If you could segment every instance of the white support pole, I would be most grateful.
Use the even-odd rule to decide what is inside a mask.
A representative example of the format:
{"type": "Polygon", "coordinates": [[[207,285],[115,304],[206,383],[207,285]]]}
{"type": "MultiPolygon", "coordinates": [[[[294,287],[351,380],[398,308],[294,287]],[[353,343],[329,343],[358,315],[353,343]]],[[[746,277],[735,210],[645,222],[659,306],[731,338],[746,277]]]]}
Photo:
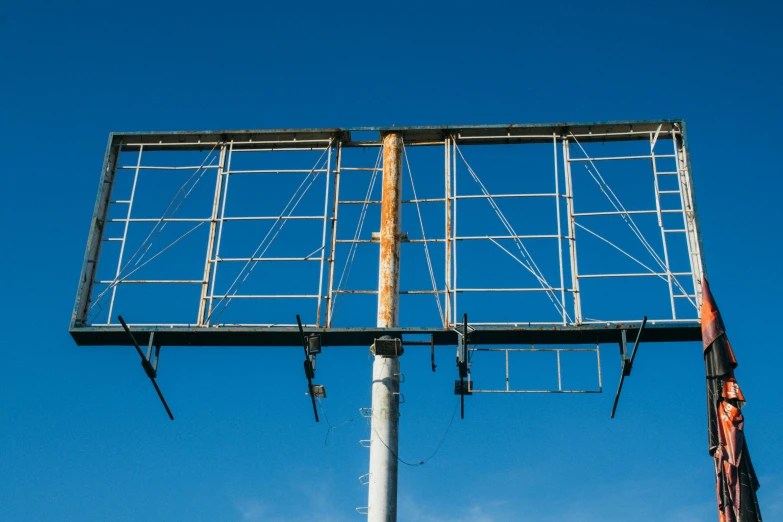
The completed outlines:
{"type": "Polygon", "coordinates": [[[563,138],[563,148],[564,166],[566,190],[566,201],[567,205],[568,221],[569,246],[571,265],[572,289],[574,301],[574,321],[577,326],[582,324],[581,296],[579,281],[575,231],[576,230],[573,186],[572,181],[570,160],[569,141],[567,138],[563,138]]]}
{"type": "MultiPolygon", "coordinates": [[[[371,437],[368,506],[368,521],[373,522],[395,522],[397,518],[398,435],[399,421],[399,386],[400,364],[397,356],[384,356],[376,355],[373,365],[371,437]]],[[[402,176],[402,140],[398,134],[392,133],[385,136],[383,142],[383,174],[380,243],[377,327],[384,328],[398,326],[400,239],[402,176]]]]}
{"type": "Polygon", "coordinates": [[[215,191],[213,201],[213,207],[210,222],[210,227],[206,253],[206,257],[202,285],[201,295],[196,325],[203,326],[207,317],[206,312],[207,304],[209,299],[210,277],[212,273],[212,265],[217,262],[214,250],[220,207],[222,188],[225,176],[225,160],[227,147],[225,143],[220,144],[219,162],[217,171],[215,191]]]}

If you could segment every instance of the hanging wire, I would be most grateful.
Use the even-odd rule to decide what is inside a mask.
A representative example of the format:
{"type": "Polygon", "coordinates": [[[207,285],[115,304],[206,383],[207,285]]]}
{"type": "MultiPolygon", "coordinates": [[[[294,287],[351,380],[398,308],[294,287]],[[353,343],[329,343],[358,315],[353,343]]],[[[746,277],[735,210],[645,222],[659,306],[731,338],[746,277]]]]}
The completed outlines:
{"type": "Polygon", "coordinates": [[[574,222],[574,225],[584,230],[599,239],[605,242],[619,251],[634,261],[647,270],[661,279],[667,281],[662,275],[659,275],[652,269],[610,241],[584,226],[578,223],[574,222]]]}
{"type": "Polygon", "coordinates": [[[454,420],[459,404],[459,400],[457,400],[450,419],[441,438],[430,455],[424,459],[418,462],[409,462],[399,457],[399,455],[387,445],[378,432],[374,427],[372,428],[377,438],[392,454],[398,461],[407,466],[415,467],[422,466],[435,457],[440,450],[449,432],[454,420]]]}
{"type": "Polygon", "coordinates": [[[688,293],[659,256],[639,228],[620,200],[605,180],[596,165],[573,133],[569,133],[584,155],[595,172],[590,169],[587,163],[583,164],[585,168],[615,209],[637,238],[663,271],[669,276],[682,293],[691,304],[696,308],[696,303],[690,298],[688,293]]]}
{"type": "MultiPolygon", "coordinates": [[[[93,304],[97,304],[97,300],[114,286],[118,285],[127,279],[142,268],[151,262],[177,243],[206,223],[207,222],[200,222],[187,231],[158,252],[153,256],[121,278],[112,282],[100,295],[93,304]]],[[[100,305],[96,312],[89,321],[93,321],[97,315],[103,309],[100,305]]]]}
{"type": "MultiPolygon", "coordinates": [[[[561,303],[555,292],[553,287],[547,282],[543,274],[520,238],[491,195],[467,161],[455,141],[455,148],[466,166],[471,176],[480,188],[486,197],[490,205],[496,213],[501,222],[513,239],[516,245],[526,262],[521,264],[534,276],[542,287],[560,315],[565,314],[568,320],[571,320],[563,303],[561,303]]],[[[519,261],[515,256],[511,256],[519,261]]]]}
{"type": "MultiPolygon", "coordinates": [[[[446,427],[442,436],[429,456],[418,462],[409,462],[399,457],[398,453],[391,449],[385,441],[380,436],[380,435],[374,427],[371,421],[372,417],[366,417],[366,421],[371,430],[374,432],[380,442],[391,452],[395,459],[405,465],[413,467],[422,466],[435,457],[440,450],[447,437],[453,423],[460,401],[456,400],[454,409],[453,409],[451,417],[446,427]]],[[[388,364],[388,360],[384,359],[384,369],[388,364]]]]}
{"type": "Polygon", "coordinates": [[[445,325],[446,321],[438,291],[437,284],[430,255],[424,227],[423,220],[410,166],[408,155],[403,141],[402,146],[403,152],[408,170],[413,196],[415,202],[421,230],[425,256],[433,289],[433,294],[435,298],[441,322],[445,325]]]}
{"type": "MultiPolygon", "coordinates": [[[[168,223],[163,221],[166,214],[173,203],[173,199],[161,217],[157,222],[134,255],[131,257],[126,265],[127,266],[144,246],[157,227],[161,225],[153,239],[149,243],[144,251],[136,261],[135,265],[139,264],[150,249],[155,241],[160,235],[168,223]]],[[[203,177],[207,170],[202,162],[200,169],[204,170],[185,194],[183,198],[174,209],[169,217],[174,217],[179,209],[203,177]]],[[[184,187],[195,174],[185,182],[174,197],[176,199],[177,195],[182,191],[184,187]]],[[[214,155],[210,161],[209,167],[213,166],[216,158],[214,155]]],[[[214,150],[214,146],[210,153],[211,155],[214,150]]]]}
{"type": "MultiPolygon", "coordinates": [[[[202,178],[208,169],[204,168],[207,161],[212,157],[208,166],[212,166],[216,158],[212,155],[215,149],[220,142],[216,142],[213,147],[204,159],[200,165],[182,185],[175,194],[164,211],[147,236],[131,257],[124,264],[111,284],[105,289],[97,295],[91,304],[90,309],[98,305],[101,300],[109,291],[143,266],[138,266],[153,244],[167,224],[164,219],[169,219],[174,217],[181,206],[202,178]],[[167,215],[172,206],[179,196],[187,186],[200,171],[201,173],[194,183],[187,191],[182,199],[174,209],[169,216],[167,215]],[[136,267],[133,271],[123,276],[123,273],[134,260],[146,244],[146,249],[135,263],[136,267]],[[157,229],[157,233],[154,238],[150,239],[157,229]],[[162,223],[162,227],[158,228],[162,223]]],[[[194,230],[204,222],[198,225],[175,240],[153,257],[153,259],[194,230]]],[[[99,311],[103,308],[99,305],[99,311]]]]}
{"type": "Polygon", "coordinates": [[[343,281],[347,286],[348,282],[358,246],[358,241],[361,235],[366,217],[370,199],[377,179],[382,157],[382,149],[379,149],[379,153],[376,160],[366,194],[352,242],[351,242],[344,266],[337,287],[338,293],[331,306],[330,316],[332,321],[339,310],[343,294],[338,292],[343,288],[343,281]]]}
{"type": "Polygon", "coordinates": [[[227,290],[224,296],[220,298],[207,318],[207,322],[211,319],[212,315],[223,304],[214,319],[215,323],[220,317],[258,264],[258,258],[262,257],[282,230],[304,196],[317,179],[320,173],[318,168],[324,156],[331,148],[332,138],[320,156],[313,167],[307,174],[295,191],[281,213],[272,224],[269,230],[251,255],[227,290]],[[302,189],[312,175],[312,179],[302,191],[302,189]],[[274,230],[274,235],[266,242],[274,230]],[[302,192],[297,199],[300,189],[302,192]]]}
{"type": "Polygon", "coordinates": [[[356,417],[353,417],[337,425],[332,425],[329,419],[322,401],[320,397],[316,398],[319,407],[320,407],[323,417],[327,423],[328,427],[324,440],[324,444],[328,446],[328,439],[330,434],[332,430],[338,429],[354,421],[356,417]]]}

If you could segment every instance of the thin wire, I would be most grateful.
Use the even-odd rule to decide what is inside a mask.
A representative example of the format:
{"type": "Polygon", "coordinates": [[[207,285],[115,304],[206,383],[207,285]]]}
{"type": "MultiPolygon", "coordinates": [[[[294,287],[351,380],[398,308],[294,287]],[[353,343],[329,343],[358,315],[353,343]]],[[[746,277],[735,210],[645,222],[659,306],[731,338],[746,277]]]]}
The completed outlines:
{"type": "Polygon", "coordinates": [[[355,417],[352,418],[341,423],[336,426],[332,425],[328,417],[320,397],[317,397],[316,399],[321,410],[323,417],[327,423],[328,427],[324,440],[324,444],[328,446],[328,439],[330,432],[334,429],[338,429],[343,426],[355,420],[355,417]]]}
{"type": "MultiPolygon", "coordinates": [[[[90,310],[97,305],[106,293],[114,287],[118,282],[127,278],[130,274],[120,277],[140,252],[157,228],[166,217],[169,210],[176,200],[179,195],[187,185],[199,172],[203,170],[200,176],[188,191],[169,217],[173,217],[203,176],[208,171],[203,167],[213,153],[218,142],[213,147],[204,159],[201,164],[177,191],[159,220],[155,224],[148,235],[134,253],[123,266],[118,273],[111,285],[108,287],[95,298],[90,306],[90,310]]],[[[163,225],[156,236],[152,240],[143,254],[136,262],[136,266],[146,254],[167,224],[163,222],[163,225]]],[[[214,163],[215,157],[210,161],[210,166],[214,163]]],[[[177,241],[183,237],[182,235],[177,241]]],[[[136,271],[135,269],[131,274],[136,271]]]]}
{"type": "Polygon", "coordinates": [[[272,224],[269,230],[229,287],[225,294],[217,303],[207,318],[207,321],[223,302],[224,304],[214,319],[215,323],[220,317],[244,283],[258,264],[257,254],[263,249],[259,257],[262,257],[277,237],[300,202],[309,189],[314,183],[320,174],[318,167],[327,151],[331,148],[331,139],[329,145],[322,153],[311,170],[307,174],[295,191],[293,195],[284,208],[282,212],[272,224]],[[289,211],[288,208],[312,174],[313,176],[310,182],[293,205],[289,211]],[[265,242],[277,225],[279,225],[274,235],[264,247],[265,242]],[[288,216],[284,215],[288,209],[288,216]],[[250,269],[245,273],[245,272],[249,265],[250,269]],[[233,289],[233,293],[229,296],[228,295],[233,289]],[[244,277],[239,281],[244,272],[244,277]]]}
{"type": "MultiPolygon", "coordinates": [[[[205,221],[198,223],[164,248],[146,261],[141,265],[135,268],[130,272],[118,280],[113,281],[96,299],[98,299],[113,287],[120,284],[135,273],[158,257],[182,239],[206,223],[205,221]]],[[[90,321],[92,321],[95,317],[102,309],[100,306],[99,309],[90,321]]]]}
{"type": "Polygon", "coordinates": [[[467,162],[462,154],[460,149],[454,145],[462,158],[471,175],[485,194],[489,203],[498,216],[502,223],[513,239],[523,257],[527,258],[529,264],[526,265],[531,274],[538,280],[542,287],[546,290],[550,300],[555,306],[558,313],[563,314],[564,308],[555,294],[554,289],[546,280],[541,271],[508,220],[502,212],[494,199],[467,162]]]}
{"type": "Polygon", "coordinates": [[[452,425],[460,402],[457,400],[449,422],[442,437],[437,444],[433,452],[426,458],[417,463],[408,462],[399,457],[399,455],[386,444],[380,436],[380,435],[373,425],[372,428],[378,439],[392,454],[398,461],[408,466],[415,467],[423,465],[436,456],[445,440],[452,425]]]}
{"type": "Polygon", "coordinates": [[[346,285],[349,278],[358,243],[357,242],[361,234],[372,194],[377,177],[382,156],[382,148],[378,154],[368,188],[357,225],[357,226],[341,276],[338,286],[338,290],[342,288],[343,277],[345,277],[346,285]]]}
{"type": "MultiPolygon", "coordinates": [[[[493,243],[528,270],[530,270],[528,266],[511,252],[500,244],[500,243],[493,238],[487,235],[487,239],[493,243]]],[[[566,316],[569,321],[570,319],[566,311],[566,316]]],[[[561,314],[564,311],[558,310],[561,314]]]]}
{"type": "Polygon", "coordinates": [[[403,152],[408,170],[410,180],[414,199],[420,224],[424,249],[426,260],[433,289],[433,294],[435,298],[440,318],[442,323],[445,324],[445,318],[441,304],[440,295],[438,292],[437,284],[426,239],[425,231],[419,201],[416,192],[407,152],[403,141],[402,146],[403,152]]]}
{"type": "Polygon", "coordinates": [[[644,268],[664,281],[668,280],[661,275],[657,275],[655,271],[610,241],[584,226],[574,221],[575,225],[589,233],[613,247],[637,263],[644,268]]]}
{"type": "MultiPolygon", "coordinates": [[[[347,286],[348,282],[358,246],[358,240],[362,232],[371,196],[376,182],[383,151],[380,148],[376,161],[359,218],[354,236],[349,249],[343,269],[337,287],[338,291],[342,289],[344,279],[347,286]]],[[[331,305],[332,309],[330,313],[333,320],[342,302],[343,293],[337,293],[336,297],[331,305]]]]}
{"type": "Polygon", "coordinates": [[[468,163],[460,149],[455,142],[455,147],[475,182],[479,185],[487,200],[500,219],[503,225],[512,237],[518,249],[522,255],[528,262],[528,264],[523,264],[528,270],[538,281],[555,307],[558,314],[565,314],[568,320],[571,321],[569,315],[555,293],[553,288],[546,280],[543,274],[522,241],[516,233],[508,220],[502,212],[492,196],[478,177],[476,173],[468,163]]]}
{"type": "Polygon", "coordinates": [[[691,304],[696,308],[696,303],[689,297],[687,292],[675,276],[671,274],[671,270],[667,267],[644,236],[633,219],[614,192],[605,180],[597,167],[582,145],[574,135],[570,133],[586,158],[595,171],[595,175],[585,162],[585,168],[618,213],[622,210],[621,216],[622,218],[662,270],[666,272],[672,279],[676,285],[691,304]]]}
{"type": "MultiPolygon", "coordinates": [[[[162,225],[158,231],[155,237],[150,242],[145,250],[136,262],[135,265],[139,264],[152,246],[154,242],[161,233],[168,223],[163,221],[168,210],[173,203],[173,199],[161,218],[157,221],[155,225],[142,244],[139,248],[139,250],[141,249],[152,234],[157,226],[162,223],[162,225]]],[[[183,198],[172,212],[169,218],[174,217],[179,209],[190,194],[206,173],[208,169],[203,169],[203,164],[199,168],[204,170],[202,172],[190,188],[185,194],[183,198]]],[[[212,157],[209,166],[213,166],[216,157],[212,157]]],[[[184,183],[183,185],[178,192],[174,197],[175,199],[184,186],[184,183]]],[[[189,180],[185,182],[186,185],[193,177],[192,175],[189,180]]],[[[128,263],[133,259],[131,258],[128,263]]]]}

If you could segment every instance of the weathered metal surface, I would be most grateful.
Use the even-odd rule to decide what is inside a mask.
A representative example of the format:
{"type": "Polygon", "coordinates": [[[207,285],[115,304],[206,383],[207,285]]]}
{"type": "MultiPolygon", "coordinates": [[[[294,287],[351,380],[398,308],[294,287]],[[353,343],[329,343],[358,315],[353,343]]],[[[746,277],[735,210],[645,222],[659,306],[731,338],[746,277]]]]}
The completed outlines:
{"type": "MultiPolygon", "coordinates": [[[[140,342],[148,342],[149,333],[155,332],[155,337],[163,346],[301,346],[301,336],[295,327],[252,327],[248,326],[211,328],[150,326],[137,326],[130,324],[140,342]]],[[[551,326],[479,326],[471,335],[472,341],[479,345],[550,344],[570,344],[619,343],[621,330],[626,329],[629,336],[636,335],[639,324],[616,323],[611,325],[551,326]]],[[[385,335],[406,338],[432,335],[434,344],[441,346],[456,346],[458,337],[454,331],[439,328],[397,327],[393,328],[333,328],[325,329],[305,328],[305,333],[321,333],[322,346],[368,347],[378,338],[385,335]]],[[[681,342],[702,340],[699,321],[655,324],[651,320],[645,327],[641,342],[681,342]]],[[[127,336],[119,325],[108,327],[87,327],[71,329],[70,333],[77,344],[84,346],[128,346],[127,336]]]]}
{"type": "Polygon", "coordinates": [[[270,129],[238,130],[112,133],[110,140],[113,145],[123,144],[124,151],[138,150],[138,146],[143,143],[145,150],[167,149],[196,150],[210,149],[216,141],[235,141],[235,150],[256,148],[273,149],[282,146],[303,149],[324,146],[329,139],[336,138],[346,147],[380,146],[384,135],[394,133],[408,145],[412,146],[442,142],[446,136],[454,135],[460,146],[475,142],[486,143],[549,143],[552,135],[576,134],[582,142],[599,142],[619,140],[645,140],[662,124],[662,132],[670,132],[674,125],[684,123],[679,119],[573,123],[509,124],[385,127],[322,128],[318,129],[270,129]],[[351,132],[377,133],[377,140],[352,140],[351,132]]]}
{"type": "Polygon", "coordinates": [[[381,328],[387,328],[398,325],[399,282],[400,270],[400,228],[402,181],[402,142],[397,134],[387,134],[383,142],[383,168],[380,244],[377,326],[381,328]]]}
{"type": "Polygon", "coordinates": [[[444,148],[445,200],[444,208],[445,214],[445,229],[444,233],[445,249],[445,265],[444,269],[445,281],[445,290],[444,327],[448,327],[451,323],[452,319],[452,302],[451,289],[452,285],[451,281],[452,249],[452,211],[451,184],[452,180],[451,167],[451,141],[448,137],[445,141],[444,148]]]}
{"type": "Polygon", "coordinates": [[[399,407],[400,361],[398,357],[375,356],[373,367],[372,392],[372,409],[370,447],[370,458],[368,492],[368,522],[397,522],[398,447],[399,435],[399,407]]]}
{"type": "Polygon", "coordinates": [[[220,154],[214,195],[213,200],[208,241],[199,307],[198,317],[197,321],[199,326],[203,325],[207,318],[205,314],[209,297],[209,293],[210,273],[213,272],[213,265],[217,262],[215,258],[215,241],[218,228],[218,222],[223,183],[224,181],[224,171],[226,148],[224,143],[220,148],[220,154]]]}
{"type": "Polygon", "coordinates": [[[119,147],[113,145],[113,138],[111,135],[106,149],[92,221],[78,287],[76,300],[71,320],[71,330],[81,326],[86,326],[98,261],[102,244],[102,240],[109,207],[109,203],[113,187],[119,155],[119,147]]]}
{"type": "MultiPolygon", "coordinates": [[[[373,365],[371,433],[368,500],[368,522],[395,522],[397,518],[397,489],[398,463],[400,362],[395,350],[395,355],[375,355],[373,365]]],[[[399,295],[402,189],[402,140],[398,134],[390,133],[383,138],[383,169],[381,211],[377,324],[380,329],[398,326],[399,295]]],[[[391,338],[387,343],[397,345],[391,338]]]]}
{"type": "MultiPolygon", "coordinates": [[[[334,209],[331,240],[323,245],[331,253],[312,260],[328,264],[329,291],[311,292],[301,297],[327,300],[326,313],[317,313],[316,325],[325,318],[330,327],[333,297],[342,293],[378,293],[379,311],[376,328],[353,328],[324,330],[332,346],[369,346],[378,335],[434,334],[437,344],[453,344],[453,337],[441,328],[384,328],[397,325],[398,295],[417,293],[444,293],[446,298],[446,327],[453,318],[458,292],[501,291],[497,289],[456,289],[456,244],[460,241],[479,237],[455,237],[457,192],[451,183],[456,167],[456,146],[495,143],[564,143],[563,155],[569,158],[567,147],[571,140],[582,142],[661,139],[666,132],[675,145],[675,155],[681,190],[689,251],[696,284],[701,280],[704,269],[684,122],[677,120],[627,122],[442,126],[386,128],[382,127],[152,133],[114,133],[109,142],[84,265],[71,324],[71,333],[79,345],[124,345],[111,321],[90,319],[100,311],[100,306],[93,306],[95,314],[89,314],[94,283],[112,286],[112,279],[95,280],[95,269],[101,249],[104,223],[155,222],[156,218],[107,219],[108,204],[124,204],[126,197],[112,198],[111,190],[114,177],[121,168],[133,170],[139,166],[116,164],[118,153],[137,150],[221,150],[221,156],[225,147],[272,149],[282,147],[327,149],[330,144],[337,149],[337,169],[327,168],[323,171],[336,177],[332,196],[334,209]],[[445,237],[428,240],[445,243],[444,290],[410,290],[392,295],[391,291],[399,282],[399,221],[390,220],[391,208],[400,206],[399,192],[388,188],[390,182],[396,190],[401,180],[401,142],[408,146],[438,143],[444,147],[445,193],[443,199],[445,210],[445,237]],[[382,206],[384,220],[377,235],[383,260],[379,272],[379,290],[334,289],[334,260],[337,243],[351,242],[337,239],[337,203],[339,196],[340,150],[361,145],[384,147],[387,158],[384,164],[384,190],[395,197],[394,204],[382,206]]],[[[214,270],[207,271],[211,250],[208,246],[203,280],[137,279],[122,279],[123,284],[162,283],[203,285],[198,318],[185,317],[179,324],[155,323],[134,326],[134,330],[162,332],[168,345],[196,345],[295,346],[286,328],[269,325],[225,322],[206,328],[204,299],[207,279],[214,285],[214,270]]],[[[504,343],[590,343],[598,339],[614,340],[614,333],[625,321],[603,316],[609,323],[581,325],[580,294],[574,250],[571,254],[571,289],[561,282],[559,291],[563,302],[569,292],[574,296],[574,317],[560,322],[528,325],[522,317],[485,330],[487,342],[504,343]]],[[[657,340],[668,341],[695,340],[691,323],[659,316],[657,340]]],[[[210,224],[210,243],[220,244],[220,235],[214,233],[215,209],[219,193],[216,189],[214,200],[210,198],[211,215],[200,218],[160,218],[160,222],[197,221],[210,224]]],[[[576,213],[569,209],[568,235],[564,237],[575,251],[573,218],[600,213],[576,213]]],[[[236,299],[292,296],[236,295],[236,299]]],[[[566,206],[573,205],[571,189],[566,185],[566,206]]],[[[288,258],[254,259],[249,261],[282,261],[288,258]]],[[[596,274],[578,274],[582,278],[596,278],[596,274]]],[[[228,258],[221,261],[248,261],[243,258],[228,258]]],[[[117,237],[104,237],[103,241],[118,241],[117,237]]],[[[278,219],[275,215],[251,219],[278,219]]],[[[215,288],[208,292],[210,304],[215,288]]],[[[646,274],[621,274],[626,277],[646,274]]],[[[348,166],[347,170],[363,170],[348,166]]],[[[368,238],[356,242],[372,242],[368,238]]],[[[502,289],[508,291],[529,289],[502,289]]]]}

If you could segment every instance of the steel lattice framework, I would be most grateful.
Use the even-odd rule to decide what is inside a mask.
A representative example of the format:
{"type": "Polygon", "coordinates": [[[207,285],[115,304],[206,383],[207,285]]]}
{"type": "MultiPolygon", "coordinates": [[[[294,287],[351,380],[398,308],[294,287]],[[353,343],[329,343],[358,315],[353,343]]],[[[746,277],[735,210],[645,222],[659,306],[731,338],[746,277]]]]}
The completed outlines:
{"type": "MultiPolygon", "coordinates": [[[[203,345],[302,346],[294,318],[264,320],[289,304],[304,314],[306,331],[320,331],[324,345],[367,346],[382,335],[432,334],[435,345],[456,344],[462,314],[503,302],[502,319],[471,321],[473,342],[483,344],[586,344],[618,341],[622,331],[634,336],[642,320],[611,309],[596,318],[599,301],[644,302],[652,293],[624,289],[634,281],[653,281],[660,300],[643,332],[643,341],[687,341],[699,339],[700,290],[704,270],[684,121],[663,120],[572,124],[432,126],[110,134],[70,331],[78,345],[128,345],[127,337],[115,316],[124,312],[141,343],[152,333],[164,345],[203,345]],[[353,261],[377,246],[375,214],[380,207],[375,180],[383,165],[379,150],[386,134],[400,135],[405,148],[404,163],[412,191],[403,199],[407,221],[404,248],[423,248],[424,258],[416,262],[415,288],[400,290],[401,299],[433,298],[438,314],[426,327],[409,320],[398,327],[382,329],[340,311],[339,301],[377,295],[377,289],[347,287],[353,261]],[[125,312],[134,302],[137,308],[156,304],[183,310],[179,321],[135,320],[125,312]],[[129,288],[138,296],[121,305],[119,298],[129,288]],[[522,275],[505,277],[508,262],[522,275]],[[186,176],[167,190],[161,183],[186,176]],[[534,316],[545,307],[549,315],[538,321],[534,316]],[[160,205],[141,200],[151,193],[160,205]],[[481,276],[488,276],[492,283],[477,284],[481,276]],[[184,269],[198,260],[199,270],[184,269]],[[487,251],[505,261],[489,260],[487,251]],[[175,289],[169,298],[162,289],[175,289]],[[231,238],[247,238],[246,245],[231,238]]],[[[354,270],[377,275],[377,262],[354,270]]]]}

